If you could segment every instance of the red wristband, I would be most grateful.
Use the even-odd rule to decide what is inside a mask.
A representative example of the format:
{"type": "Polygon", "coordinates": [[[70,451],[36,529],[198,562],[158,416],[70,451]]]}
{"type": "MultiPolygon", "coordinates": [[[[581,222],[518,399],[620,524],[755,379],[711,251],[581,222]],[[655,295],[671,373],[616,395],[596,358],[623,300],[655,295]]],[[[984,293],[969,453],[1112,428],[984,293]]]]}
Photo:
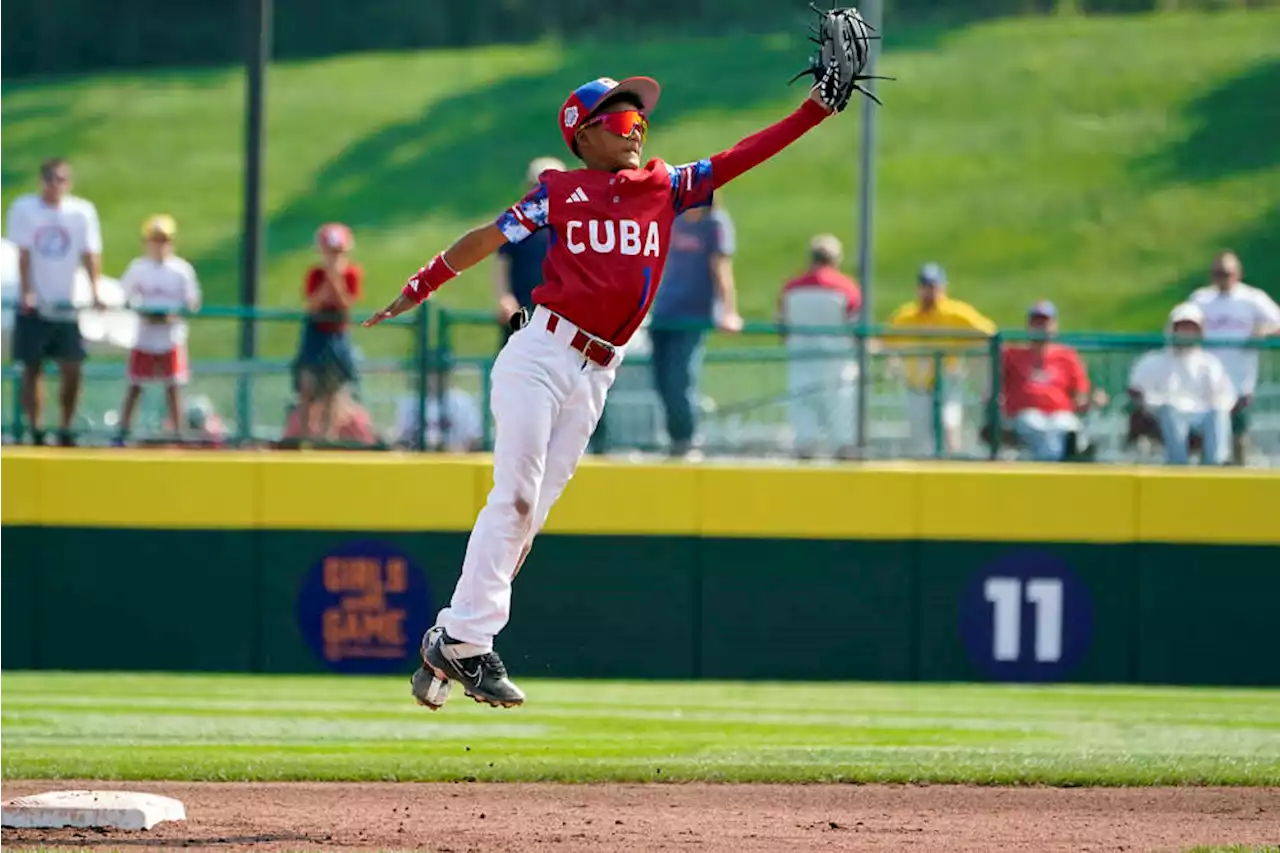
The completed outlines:
{"type": "Polygon", "coordinates": [[[445,259],[443,253],[439,253],[409,279],[402,291],[403,295],[419,304],[426,299],[443,284],[456,276],[457,272],[451,268],[445,259]]]}

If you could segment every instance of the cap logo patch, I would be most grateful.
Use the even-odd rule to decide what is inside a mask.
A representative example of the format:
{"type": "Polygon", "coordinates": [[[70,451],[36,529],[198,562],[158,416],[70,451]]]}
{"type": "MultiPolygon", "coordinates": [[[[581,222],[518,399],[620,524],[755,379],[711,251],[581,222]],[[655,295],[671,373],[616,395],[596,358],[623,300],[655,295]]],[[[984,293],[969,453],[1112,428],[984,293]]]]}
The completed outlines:
{"type": "Polygon", "coordinates": [[[577,106],[570,106],[565,109],[564,116],[564,124],[566,128],[572,128],[577,124],[579,116],[579,111],[577,106]]]}

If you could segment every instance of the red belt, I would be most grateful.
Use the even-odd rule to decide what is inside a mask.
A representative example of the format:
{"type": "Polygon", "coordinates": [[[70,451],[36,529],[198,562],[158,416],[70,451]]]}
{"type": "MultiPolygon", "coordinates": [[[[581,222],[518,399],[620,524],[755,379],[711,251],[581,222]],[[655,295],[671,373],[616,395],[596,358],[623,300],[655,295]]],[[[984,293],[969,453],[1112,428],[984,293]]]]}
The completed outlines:
{"type": "MultiPolygon", "coordinates": [[[[610,344],[586,334],[579,329],[575,333],[570,343],[571,347],[582,354],[586,359],[602,367],[608,367],[614,360],[616,353],[615,348],[610,344]]],[[[546,328],[549,333],[554,333],[558,327],[560,320],[559,315],[548,311],[547,316],[546,328]]]]}

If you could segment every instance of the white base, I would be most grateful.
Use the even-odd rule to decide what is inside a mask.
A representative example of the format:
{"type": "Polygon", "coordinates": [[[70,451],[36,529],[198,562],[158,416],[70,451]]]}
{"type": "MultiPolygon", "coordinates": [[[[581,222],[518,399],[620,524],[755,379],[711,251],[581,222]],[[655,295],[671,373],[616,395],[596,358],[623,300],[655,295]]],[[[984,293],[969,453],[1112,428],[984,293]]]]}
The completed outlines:
{"type": "Polygon", "coordinates": [[[3,803],[1,824],[5,827],[16,828],[110,828],[126,830],[150,829],[163,820],[185,820],[185,808],[179,800],[154,794],[113,791],[59,791],[17,798],[3,803]]]}

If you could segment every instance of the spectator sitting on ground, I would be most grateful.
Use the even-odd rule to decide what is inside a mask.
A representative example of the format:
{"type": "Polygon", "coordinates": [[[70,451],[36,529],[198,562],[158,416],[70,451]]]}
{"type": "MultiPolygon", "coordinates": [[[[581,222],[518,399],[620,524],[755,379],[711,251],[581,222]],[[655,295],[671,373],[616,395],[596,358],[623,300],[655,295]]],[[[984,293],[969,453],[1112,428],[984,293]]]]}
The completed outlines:
{"type": "Polygon", "coordinates": [[[1169,317],[1169,346],[1142,356],[1133,366],[1129,382],[1129,394],[1133,401],[1136,417],[1148,412],[1158,422],[1168,464],[1184,465],[1189,461],[1189,437],[1195,432],[1202,440],[1202,464],[1225,464],[1230,443],[1230,413],[1238,398],[1221,359],[1199,346],[1203,336],[1204,319],[1201,309],[1194,304],[1184,303],[1174,308],[1169,317]]]}
{"type": "MultiPolygon", "coordinates": [[[[210,398],[203,395],[195,395],[187,402],[185,409],[185,442],[217,448],[226,447],[227,429],[217,414],[210,398]]],[[[176,433],[180,431],[170,417],[165,419],[164,428],[168,433],[176,433]]]]}
{"type": "MultiPolygon", "coordinates": [[[[427,394],[425,404],[426,424],[425,445],[428,450],[456,452],[474,452],[482,449],[482,414],[472,395],[460,389],[451,387],[446,378],[443,403],[444,413],[442,418],[440,400],[441,375],[433,371],[428,373],[427,394]]],[[[406,449],[418,449],[419,396],[416,392],[399,396],[397,403],[396,423],[391,444],[406,449]]]]}
{"type": "MultiPolygon", "coordinates": [[[[889,325],[902,330],[963,330],[989,336],[996,333],[996,325],[970,305],[947,295],[947,275],[937,263],[927,263],[918,274],[918,299],[899,307],[890,318],[889,325]]],[[[934,397],[938,378],[934,374],[934,357],[930,351],[906,357],[905,369],[908,392],[908,415],[911,453],[918,455],[933,455],[938,437],[934,434],[934,397]]],[[[942,448],[949,455],[960,450],[963,415],[961,390],[964,372],[959,356],[950,353],[943,361],[945,387],[941,402],[942,448]]],[[[917,350],[952,351],[981,344],[972,338],[944,338],[935,335],[926,337],[892,337],[887,340],[886,347],[909,347],[917,350]]]]}
{"type": "Polygon", "coordinates": [[[356,372],[354,358],[346,329],[351,308],[361,295],[362,269],[348,259],[354,245],[353,235],[346,225],[331,223],[319,227],[316,236],[316,244],[322,256],[322,263],[308,270],[305,282],[306,309],[308,316],[304,323],[296,364],[298,393],[303,414],[302,438],[314,432],[328,434],[338,391],[353,380],[356,372]]]}
{"type": "MultiPolygon", "coordinates": [[[[1190,301],[1203,311],[1205,320],[1204,336],[1206,341],[1243,340],[1280,333],[1280,306],[1263,290],[1242,282],[1242,266],[1237,256],[1228,250],[1215,257],[1211,273],[1212,284],[1195,291],[1190,301]]],[[[1213,347],[1210,351],[1220,359],[1232,381],[1237,395],[1237,401],[1231,413],[1232,440],[1232,461],[1238,465],[1244,464],[1248,443],[1249,410],[1255,392],[1259,370],[1259,353],[1257,349],[1213,347]]]]}
{"type": "Polygon", "coordinates": [[[1086,370],[1075,348],[1052,341],[1058,332],[1057,309],[1051,301],[1039,301],[1028,310],[1027,329],[1032,339],[1027,345],[1006,347],[1002,354],[1001,402],[1003,414],[1009,421],[1030,458],[1037,461],[1061,461],[1066,455],[1068,436],[1081,430],[1080,414],[1088,409],[1090,385],[1086,370]]]}
{"type": "Polygon", "coordinates": [[[863,300],[858,284],[838,270],[842,257],[842,244],[833,234],[816,235],[809,244],[809,270],[786,284],[778,298],[777,318],[788,350],[788,410],[798,458],[811,458],[820,446],[830,444],[837,456],[853,456],[857,413],[856,387],[858,376],[855,339],[848,328],[857,319],[863,300]]]}
{"type": "Polygon", "coordinates": [[[371,446],[378,444],[378,438],[374,430],[371,417],[366,408],[353,398],[348,388],[342,387],[332,394],[331,417],[324,432],[318,434],[306,428],[305,409],[300,401],[293,407],[288,416],[283,436],[286,441],[299,442],[313,439],[328,443],[371,446]]]}
{"type": "Polygon", "coordinates": [[[122,408],[119,430],[114,443],[121,447],[127,440],[134,413],[144,384],[160,384],[164,386],[168,410],[168,421],[180,435],[180,386],[188,382],[187,325],[182,318],[182,311],[198,311],[200,304],[200,289],[193,266],[174,253],[175,221],[168,215],[157,215],[149,218],[142,226],[145,254],[131,262],[120,280],[128,299],[139,315],[138,338],[128,360],[127,374],[129,385],[122,408]]]}

